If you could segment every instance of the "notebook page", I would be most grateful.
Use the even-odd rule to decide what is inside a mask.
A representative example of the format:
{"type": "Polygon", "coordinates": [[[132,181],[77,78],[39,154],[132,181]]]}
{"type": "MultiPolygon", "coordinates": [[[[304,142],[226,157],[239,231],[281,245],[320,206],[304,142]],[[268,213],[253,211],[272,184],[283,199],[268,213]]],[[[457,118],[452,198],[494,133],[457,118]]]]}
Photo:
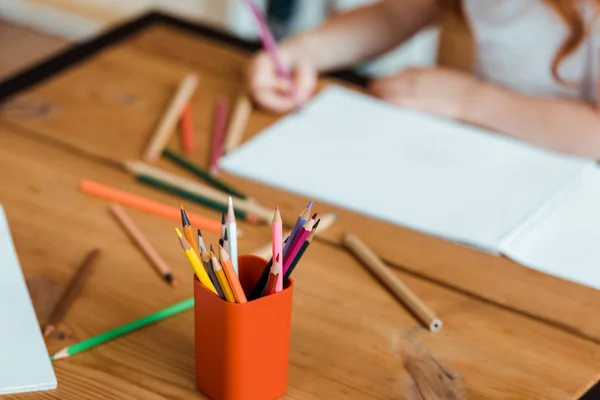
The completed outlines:
{"type": "Polygon", "coordinates": [[[300,111],[281,120],[221,160],[222,168],[232,173],[397,224],[497,253],[500,241],[533,211],[591,161],[562,155],[537,148],[500,135],[408,110],[400,110],[391,105],[358,93],[335,86],[326,89],[300,111]]]}
{"type": "Polygon", "coordinates": [[[56,389],[57,383],[49,357],[21,269],[12,240],[4,212],[0,205],[0,394],[56,389]]]}
{"type": "Polygon", "coordinates": [[[584,170],[569,190],[564,191],[549,207],[510,240],[502,245],[502,252],[519,263],[536,270],[600,290],[600,168],[591,167],[584,170]]]}

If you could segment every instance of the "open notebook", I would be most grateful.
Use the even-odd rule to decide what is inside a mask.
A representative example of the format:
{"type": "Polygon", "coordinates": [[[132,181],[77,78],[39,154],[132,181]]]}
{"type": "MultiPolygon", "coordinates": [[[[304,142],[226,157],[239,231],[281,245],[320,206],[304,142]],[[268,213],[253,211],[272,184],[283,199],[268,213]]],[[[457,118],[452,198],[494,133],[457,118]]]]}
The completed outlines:
{"type": "MultiPolygon", "coordinates": [[[[539,212],[560,201],[560,193],[582,190],[588,186],[573,184],[580,181],[599,180],[598,174],[583,173],[593,168],[594,161],[549,151],[491,132],[409,110],[400,110],[391,105],[343,88],[333,86],[324,90],[300,111],[281,120],[221,160],[221,166],[229,172],[400,225],[479,248],[497,254],[502,252],[527,265],[569,279],[600,288],[600,275],[592,282],[558,273],[547,266],[543,249],[546,245],[556,247],[557,236],[550,237],[538,231],[547,229],[539,212]],[[528,242],[537,234],[536,251],[528,242]]],[[[569,254],[582,248],[559,246],[568,260],[583,259],[600,267],[600,258],[592,259],[595,249],[587,249],[588,256],[569,254]]],[[[600,202],[587,202],[588,209],[573,210],[583,216],[600,213],[600,202]]],[[[564,218],[554,224],[563,224],[561,231],[570,229],[569,212],[563,212],[564,218]]],[[[600,244],[600,224],[595,233],[595,242],[600,244]]],[[[562,267],[569,270],[573,267],[562,263],[562,267]]]]}
{"type": "Polygon", "coordinates": [[[36,316],[14,247],[6,218],[3,210],[0,205],[0,395],[4,394],[54,389],[58,386],[36,316]]]}

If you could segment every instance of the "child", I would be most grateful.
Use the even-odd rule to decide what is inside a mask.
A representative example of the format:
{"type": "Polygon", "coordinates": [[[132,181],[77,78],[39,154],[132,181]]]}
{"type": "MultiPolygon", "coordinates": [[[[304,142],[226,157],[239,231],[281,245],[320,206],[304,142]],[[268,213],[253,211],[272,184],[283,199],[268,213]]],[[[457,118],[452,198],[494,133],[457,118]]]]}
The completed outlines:
{"type": "MultiPolygon", "coordinates": [[[[472,29],[475,42],[477,76],[442,68],[409,68],[390,77],[374,80],[369,88],[372,94],[401,107],[407,107],[485,127],[526,141],[557,150],[589,157],[600,158],[600,105],[599,101],[600,21],[595,20],[600,0],[455,0],[460,2],[472,29]]],[[[288,39],[279,46],[282,60],[292,72],[292,82],[279,77],[270,58],[263,51],[254,57],[249,70],[249,85],[255,100],[264,107],[276,112],[285,112],[308,100],[315,88],[317,73],[350,66],[388,51],[425,26],[433,22],[452,7],[448,0],[383,0],[376,3],[333,18],[318,29],[288,39]]]]}

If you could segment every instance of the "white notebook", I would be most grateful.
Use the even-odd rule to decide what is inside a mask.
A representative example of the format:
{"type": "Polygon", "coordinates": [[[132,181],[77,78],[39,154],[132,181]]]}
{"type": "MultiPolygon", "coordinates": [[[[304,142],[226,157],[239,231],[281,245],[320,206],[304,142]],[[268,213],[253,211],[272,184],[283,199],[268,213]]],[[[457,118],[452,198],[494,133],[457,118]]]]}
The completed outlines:
{"type": "MultiPolygon", "coordinates": [[[[525,224],[531,222],[531,217],[559,193],[570,187],[594,161],[549,151],[491,132],[409,110],[402,110],[376,99],[339,87],[332,86],[324,90],[300,111],[281,120],[221,160],[221,167],[229,172],[393,223],[492,252],[511,254],[509,241],[523,245],[527,239],[512,237],[525,224]]],[[[537,264],[538,258],[528,264],[537,264]]]]}
{"type": "Polygon", "coordinates": [[[0,395],[4,394],[37,391],[55,389],[57,385],[56,379],[29,294],[13,244],[8,224],[3,210],[0,205],[0,395]]]}

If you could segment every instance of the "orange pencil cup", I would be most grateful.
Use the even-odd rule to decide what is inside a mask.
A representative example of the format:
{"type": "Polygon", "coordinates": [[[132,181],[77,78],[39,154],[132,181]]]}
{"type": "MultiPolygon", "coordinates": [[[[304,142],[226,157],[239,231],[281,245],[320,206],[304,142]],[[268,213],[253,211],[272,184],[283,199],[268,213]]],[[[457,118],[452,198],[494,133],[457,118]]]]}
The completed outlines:
{"type": "MultiPolygon", "coordinates": [[[[293,285],[292,279],[281,292],[270,295],[242,304],[230,303],[218,297],[195,279],[194,289],[195,305],[195,340],[196,378],[198,388],[212,400],[273,400],[285,396],[287,383],[293,285]]],[[[263,259],[252,255],[241,255],[238,262],[241,285],[248,295],[268,262],[263,259]]]]}

